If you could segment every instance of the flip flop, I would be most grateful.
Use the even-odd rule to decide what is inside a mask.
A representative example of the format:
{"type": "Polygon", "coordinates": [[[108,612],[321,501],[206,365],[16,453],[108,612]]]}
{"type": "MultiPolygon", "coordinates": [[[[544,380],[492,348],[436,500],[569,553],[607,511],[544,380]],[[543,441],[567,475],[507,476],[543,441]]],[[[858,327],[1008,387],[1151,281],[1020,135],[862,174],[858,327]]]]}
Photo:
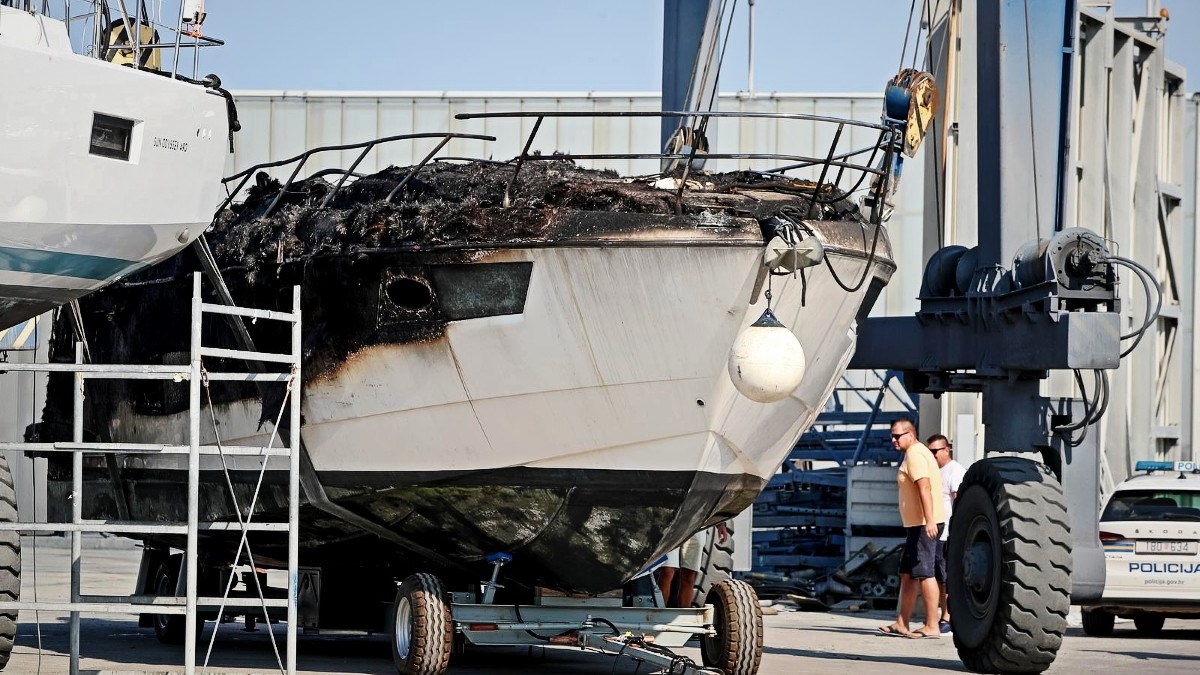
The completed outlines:
{"type": "Polygon", "coordinates": [[[894,636],[906,636],[906,633],[902,632],[893,625],[887,625],[885,626],[880,626],[878,629],[882,634],[894,636]]]}
{"type": "Polygon", "coordinates": [[[919,629],[918,630],[909,632],[906,637],[913,639],[941,639],[941,634],[928,634],[919,629]]]}

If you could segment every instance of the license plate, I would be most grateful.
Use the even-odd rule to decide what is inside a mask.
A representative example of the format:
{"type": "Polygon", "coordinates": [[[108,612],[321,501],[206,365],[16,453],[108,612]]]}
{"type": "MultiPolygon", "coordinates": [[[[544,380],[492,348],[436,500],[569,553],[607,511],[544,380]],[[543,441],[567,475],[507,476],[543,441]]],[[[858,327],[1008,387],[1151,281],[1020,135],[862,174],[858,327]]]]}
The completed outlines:
{"type": "Polygon", "coordinates": [[[1200,542],[1196,541],[1171,541],[1139,540],[1135,542],[1135,553],[1158,554],[1196,554],[1200,548],[1200,542]]]}

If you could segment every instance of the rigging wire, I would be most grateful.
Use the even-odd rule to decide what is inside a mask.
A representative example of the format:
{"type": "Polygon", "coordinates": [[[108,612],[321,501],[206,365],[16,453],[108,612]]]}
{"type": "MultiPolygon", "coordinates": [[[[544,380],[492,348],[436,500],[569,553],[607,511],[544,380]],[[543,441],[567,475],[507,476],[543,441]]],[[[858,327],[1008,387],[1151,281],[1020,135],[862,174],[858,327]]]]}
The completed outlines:
{"type": "Polygon", "coordinates": [[[1035,222],[1035,228],[1038,238],[1042,236],[1040,213],[1040,203],[1038,187],[1038,166],[1034,120],[1032,73],[1032,56],[1030,42],[1029,6],[1028,0],[1024,0],[1023,7],[1025,34],[1025,49],[1027,96],[1029,112],[1031,161],[1031,174],[1033,181],[1033,195],[1035,222]]]}
{"type": "Polygon", "coordinates": [[[905,57],[907,53],[907,46],[915,11],[916,0],[912,0],[909,13],[904,40],[897,69],[898,71],[903,69],[905,57]]]}
{"type": "MultiPolygon", "coordinates": [[[[934,120],[938,132],[932,135],[931,144],[933,155],[933,176],[936,195],[934,201],[939,250],[945,246],[945,228],[943,212],[943,204],[945,197],[942,185],[944,167],[942,163],[940,149],[941,130],[946,126],[947,120],[944,111],[940,122],[934,120]]],[[[930,67],[930,72],[936,74],[941,66],[940,60],[943,53],[940,49],[936,54],[933,48],[933,17],[936,9],[940,8],[940,0],[936,0],[937,5],[930,7],[929,0],[924,0],[927,27],[926,34],[926,60],[930,67]]],[[[951,0],[950,21],[956,20],[957,16],[953,11],[953,0],[951,0]]],[[[952,45],[947,44],[947,50],[952,49],[952,45]]],[[[943,112],[946,105],[943,101],[943,112]]]]}
{"type": "MultiPolygon", "coordinates": [[[[714,77],[714,86],[708,104],[709,111],[711,110],[715,103],[719,86],[719,77],[722,70],[724,60],[727,49],[729,38],[732,32],[732,25],[737,5],[737,0],[733,0],[730,4],[729,16],[726,25],[724,39],[717,59],[716,74],[714,77]]],[[[720,12],[724,15],[724,1],[720,12]]]]}

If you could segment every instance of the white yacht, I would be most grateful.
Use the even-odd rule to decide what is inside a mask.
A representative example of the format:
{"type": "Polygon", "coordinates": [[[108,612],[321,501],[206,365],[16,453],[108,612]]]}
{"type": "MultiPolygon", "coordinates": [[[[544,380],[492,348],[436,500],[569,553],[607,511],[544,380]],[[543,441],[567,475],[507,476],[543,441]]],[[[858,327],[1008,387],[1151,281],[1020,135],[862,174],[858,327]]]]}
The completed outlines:
{"type": "Polygon", "coordinates": [[[204,16],[182,15],[167,28],[138,9],[129,13],[109,9],[108,3],[62,2],[50,3],[7,0],[0,7],[0,85],[5,101],[0,112],[0,328],[9,327],[102,287],[122,277],[167,258],[195,240],[207,226],[220,199],[220,181],[236,120],[228,97],[215,77],[198,80],[178,74],[179,54],[206,42],[197,29],[204,16]],[[46,11],[51,3],[62,15],[46,11]]]}

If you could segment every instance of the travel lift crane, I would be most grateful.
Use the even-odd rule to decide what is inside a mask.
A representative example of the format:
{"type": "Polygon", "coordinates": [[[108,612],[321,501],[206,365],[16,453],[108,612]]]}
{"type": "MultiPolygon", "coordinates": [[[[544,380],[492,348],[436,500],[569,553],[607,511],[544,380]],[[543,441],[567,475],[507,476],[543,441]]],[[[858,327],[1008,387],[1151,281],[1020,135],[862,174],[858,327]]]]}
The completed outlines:
{"type": "Polygon", "coordinates": [[[1157,284],[1147,268],[1112,253],[1101,235],[1063,222],[1070,154],[1071,78],[1078,10],[1075,0],[980,0],[977,6],[978,247],[947,246],[932,254],[924,271],[916,316],[866,319],[859,327],[857,350],[850,368],[904,370],[907,391],[937,395],[947,392],[982,393],[985,458],[971,465],[958,492],[949,534],[948,588],[954,643],[965,666],[977,672],[1038,673],[1051,665],[1062,642],[1070,604],[1098,600],[1104,588],[1104,556],[1098,540],[1097,510],[1100,486],[1098,429],[1108,389],[1104,371],[1118,367],[1124,339],[1137,336],[1156,318],[1150,308],[1142,330],[1122,336],[1115,266],[1129,267],[1149,289],[1157,284]],[[1040,390],[1052,372],[1070,369],[1083,390],[1083,371],[1092,370],[1096,391],[1093,400],[1047,397],[1040,390]]]}

